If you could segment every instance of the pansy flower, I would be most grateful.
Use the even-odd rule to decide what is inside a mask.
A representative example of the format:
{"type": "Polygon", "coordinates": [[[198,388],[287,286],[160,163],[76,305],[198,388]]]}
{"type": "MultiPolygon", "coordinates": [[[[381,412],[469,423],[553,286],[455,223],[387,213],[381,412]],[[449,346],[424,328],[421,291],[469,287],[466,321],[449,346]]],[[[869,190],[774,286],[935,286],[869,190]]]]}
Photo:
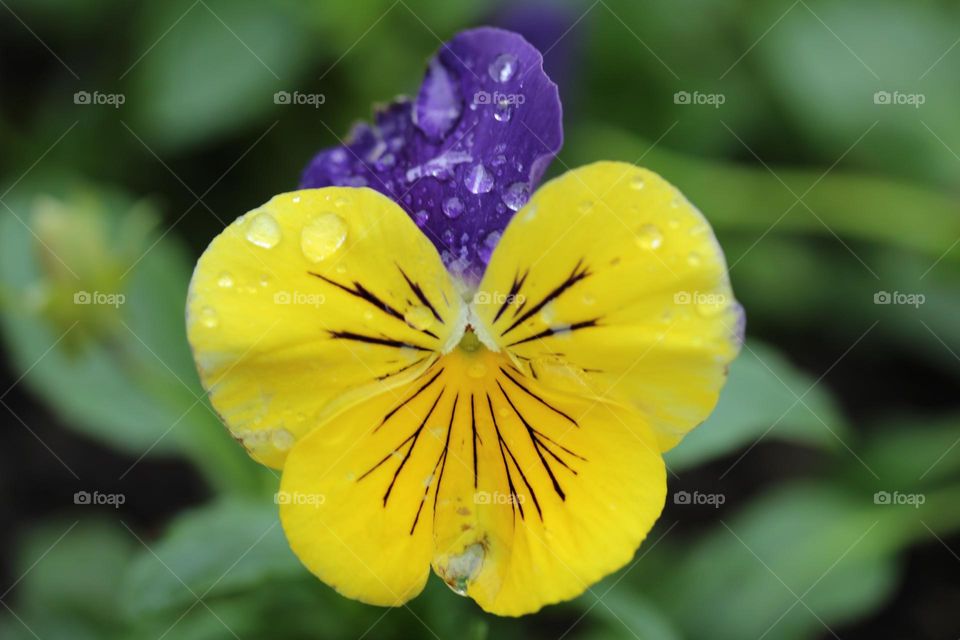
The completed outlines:
{"type": "Polygon", "coordinates": [[[193,277],[187,311],[188,332],[202,380],[226,425],[257,461],[281,470],[280,519],[292,549],[309,570],[345,596],[380,605],[400,605],[421,592],[432,568],[452,588],[497,615],[520,615],[575,596],[629,561],[664,508],[666,483],[663,455],[711,412],[742,338],[742,312],[732,297],[722,253],[706,220],[674,187],[652,172],[624,163],[600,162],[573,170],[531,192],[561,140],[556,88],[543,73],[540,54],[514,33],[482,28],[456,36],[430,63],[417,100],[392,104],[372,126],[360,125],[345,146],[321,152],[306,171],[303,190],[282,194],[230,224],[202,255],[193,277]]]}

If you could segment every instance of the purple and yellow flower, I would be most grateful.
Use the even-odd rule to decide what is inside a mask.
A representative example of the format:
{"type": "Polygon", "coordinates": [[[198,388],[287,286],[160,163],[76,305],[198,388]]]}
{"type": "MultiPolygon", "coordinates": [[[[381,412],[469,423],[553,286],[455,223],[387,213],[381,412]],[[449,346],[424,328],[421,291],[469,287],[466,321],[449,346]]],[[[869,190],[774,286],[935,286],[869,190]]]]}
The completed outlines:
{"type": "Polygon", "coordinates": [[[226,425],[257,461],[281,470],[280,517],[291,547],[311,572],[346,596],[378,605],[400,605],[421,592],[431,568],[453,588],[497,615],[521,615],[572,597],[629,561],[662,511],[667,490],[663,454],[711,412],[743,335],[742,314],[730,291],[723,255],[705,218],[674,187],[652,172],[624,163],[598,161],[535,188],[562,140],[557,88],[543,72],[541,55],[518,35],[489,28],[459,34],[431,60],[416,100],[395,102],[378,113],[374,124],[357,126],[347,144],[321,152],[306,169],[301,190],[280,195],[238,219],[214,240],[196,265],[188,305],[188,331],[202,380],[226,425]]]}

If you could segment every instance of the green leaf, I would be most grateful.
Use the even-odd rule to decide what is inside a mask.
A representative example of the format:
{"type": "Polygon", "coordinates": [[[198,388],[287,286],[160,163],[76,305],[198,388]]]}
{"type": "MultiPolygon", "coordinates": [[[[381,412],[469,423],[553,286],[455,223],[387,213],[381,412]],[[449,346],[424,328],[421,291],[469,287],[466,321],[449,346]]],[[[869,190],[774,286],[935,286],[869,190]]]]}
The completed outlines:
{"type": "Polygon", "coordinates": [[[700,208],[721,236],[730,231],[746,232],[754,239],[769,233],[770,237],[801,234],[833,238],[834,233],[846,239],[886,244],[916,251],[934,260],[942,258],[945,263],[960,262],[960,252],[944,253],[960,234],[960,204],[949,194],[883,177],[835,169],[824,175],[824,170],[806,170],[773,166],[774,176],[763,166],[737,166],[724,161],[705,159],[676,153],[620,130],[600,125],[585,124],[571,130],[563,154],[567,165],[576,166],[601,159],[641,163],[666,177],[700,208]],[[794,194],[804,195],[805,206],[797,203],[794,194]]]}
{"type": "Polygon", "coordinates": [[[147,546],[131,565],[124,581],[124,609],[135,616],[188,606],[201,597],[216,597],[247,590],[279,580],[306,576],[306,571],[291,552],[280,527],[276,506],[268,502],[227,501],[201,508],[180,516],[159,540],[143,540],[147,546]]]}
{"type": "Polygon", "coordinates": [[[851,621],[876,607],[893,593],[898,575],[894,555],[910,538],[904,534],[915,527],[899,510],[875,506],[871,493],[849,494],[828,485],[795,485],[770,492],[687,548],[682,560],[660,584],[655,597],[689,637],[707,637],[718,640],[767,637],[780,639],[807,638],[827,633],[823,625],[834,627],[851,621]]]}
{"type": "Polygon", "coordinates": [[[709,418],[666,455],[667,462],[673,470],[688,468],[717,457],[728,455],[762,438],[779,439],[812,446],[829,448],[836,447],[840,438],[848,438],[848,428],[826,388],[815,384],[812,377],[798,370],[782,355],[774,349],[758,341],[748,339],[741,354],[731,365],[728,379],[716,408],[709,418]]]}
{"type": "Polygon", "coordinates": [[[9,605],[20,619],[7,619],[0,624],[0,638],[34,638],[38,636],[47,640],[102,640],[115,637],[122,626],[114,606],[118,596],[120,580],[137,543],[116,523],[92,519],[80,521],[52,521],[32,529],[19,547],[15,572],[22,577],[7,598],[9,605]]]}
{"type": "Polygon", "coordinates": [[[294,3],[267,4],[251,0],[209,0],[200,4],[186,0],[151,4],[145,8],[142,25],[135,40],[140,48],[130,59],[136,61],[129,69],[129,77],[135,86],[128,104],[135,114],[132,129],[152,147],[166,149],[192,146],[225,134],[275,109],[274,91],[309,90],[294,83],[305,65],[312,43],[300,8],[294,3]]]}

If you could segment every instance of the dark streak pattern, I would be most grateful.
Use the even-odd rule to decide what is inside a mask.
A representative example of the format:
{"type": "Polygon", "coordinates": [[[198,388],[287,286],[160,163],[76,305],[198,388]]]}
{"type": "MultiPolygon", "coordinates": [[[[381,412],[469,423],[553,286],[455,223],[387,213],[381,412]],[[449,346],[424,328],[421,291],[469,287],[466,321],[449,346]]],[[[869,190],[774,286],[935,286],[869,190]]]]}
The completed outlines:
{"type": "Polygon", "coordinates": [[[542,522],[542,512],[535,492],[529,483],[514,455],[503,438],[498,425],[490,396],[487,393],[486,397],[490,415],[498,441],[498,445],[506,474],[511,498],[511,506],[515,517],[518,510],[522,520],[525,516],[522,504],[519,499],[507,458],[508,454],[533,500],[539,516],[542,522]]]}
{"type": "Polygon", "coordinates": [[[513,301],[517,299],[517,296],[525,281],[529,273],[529,269],[524,272],[523,276],[515,276],[509,293],[504,300],[494,318],[493,322],[494,324],[499,320],[501,316],[513,301]]]}
{"type": "Polygon", "coordinates": [[[386,338],[366,335],[348,331],[328,331],[333,339],[341,339],[398,348],[409,348],[425,352],[432,351],[432,349],[418,345],[390,338],[386,338]]]}
{"type": "MultiPolygon", "coordinates": [[[[309,274],[320,279],[329,284],[336,287],[345,292],[367,302],[388,315],[401,321],[408,326],[410,326],[403,315],[388,303],[378,297],[367,289],[359,281],[353,281],[353,286],[352,288],[337,282],[316,272],[308,271],[309,274]]],[[[419,331],[438,340],[438,338],[436,334],[426,329],[420,329],[419,331]]],[[[411,282],[411,287],[414,286],[411,282]]]]}
{"type": "Polygon", "coordinates": [[[438,313],[436,309],[424,293],[420,285],[411,280],[399,265],[397,267],[406,282],[420,302],[428,308],[432,313],[436,320],[442,324],[444,323],[441,317],[438,313]]]}
{"type": "Polygon", "coordinates": [[[557,298],[573,285],[591,275],[589,269],[583,265],[583,261],[581,258],[577,263],[567,278],[545,296],[538,303],[516,318],[513,323],[499,334],[504,336],[512,331],[518,326],[534,315],[553,300],[557,298]]]}
{"type": "MultiPolygon", "coordinates": [[[[433,376],[408,398],[404,400],[391,410],[385,415],[378,426],[372,431],[375,433],[400,409],[405,406],[414,399],[437,379],[443,372],[443,368],[440,368],[433,376]]],[[[420,379],[426,376],[428,372],[424,372],[420,379]]]]}
{"type": "MultiPolygon", "coordinates": [[[[434,494],[433,508],[435,517],[437,500],[440,492],[443,478],[452,429],[459,397],[458,393],[454,399],[449,422],[445,441],[443,449],[436,462],[431,473],[433,477],[438,477],[434,494]],[[439,466],[439,474],[436,472],[439,466]]],[[[413,535],[420,517],[423,506],[428,496],[433,483],[432,480],[426,486],[414,519],[408,534],[413,535]]]]}
{"type": "Polygon", "coordinates": [[[589,320],[577,322],[568,326],[560,327],[549,327],[537,333],[511,343],[506,346],[510,347],[516,346],[524,343],[543,338],[562,333],[572,332],[584,328],[595,327],[601,318],[594,318],[589,320]]]}
{"type": "Polygon", "coordinates": [[[566,413],[558,409],[549,403],[537,394],[530,390],[516,379],[504,368],[500,366],[500,369],[509,380],[522,390],[542,404],[567,420],[575,426],[580,427],[576,420],[566,413]]]}

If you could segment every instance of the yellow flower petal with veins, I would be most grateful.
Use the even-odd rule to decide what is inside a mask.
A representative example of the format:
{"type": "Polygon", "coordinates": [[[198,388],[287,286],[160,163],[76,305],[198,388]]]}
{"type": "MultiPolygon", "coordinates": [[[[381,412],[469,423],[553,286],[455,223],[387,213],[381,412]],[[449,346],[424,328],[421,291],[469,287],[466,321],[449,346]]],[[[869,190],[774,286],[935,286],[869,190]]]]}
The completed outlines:
{"type": "Polygon", "coordinates": [[[729,288],[723,256],[704,217],[671,186],[656,175],[623,163],[598,163],[571,172],[543,186],[507,227],[477,292],[466,292],[443,268],[435,249],[398,206],[370,190],[333,188],[284,194],[230,226],[204,254],[195,273],[188,310],[191,343],[214,405],[257,460],[283,468],[279,513],[292,549],[312,572],[346,596],[381,605],[398,605],[420,593],[432,567],[453,589],[499,615],[520,615],[575,596],[629,561],[664,507],[666,484],[662,454],[712,411],[729,364],[738,351],[743,318],[729,288]],[[264,272],[274,275],[262,292],[253,285],[264,272]]]}
{"type": "Polygon", "coordinates": [[[232,223],[213,241],[199,261],[191,283],[187,309],[187,327],[201,379],[222,419],[256,460],[279,469],[294,443],[339,409],[417,374],[429,365],[451,337],[462,332],[463,303],[430,241],[392,201],[369,189],[333,188],[284,193],[232,223]]]}

